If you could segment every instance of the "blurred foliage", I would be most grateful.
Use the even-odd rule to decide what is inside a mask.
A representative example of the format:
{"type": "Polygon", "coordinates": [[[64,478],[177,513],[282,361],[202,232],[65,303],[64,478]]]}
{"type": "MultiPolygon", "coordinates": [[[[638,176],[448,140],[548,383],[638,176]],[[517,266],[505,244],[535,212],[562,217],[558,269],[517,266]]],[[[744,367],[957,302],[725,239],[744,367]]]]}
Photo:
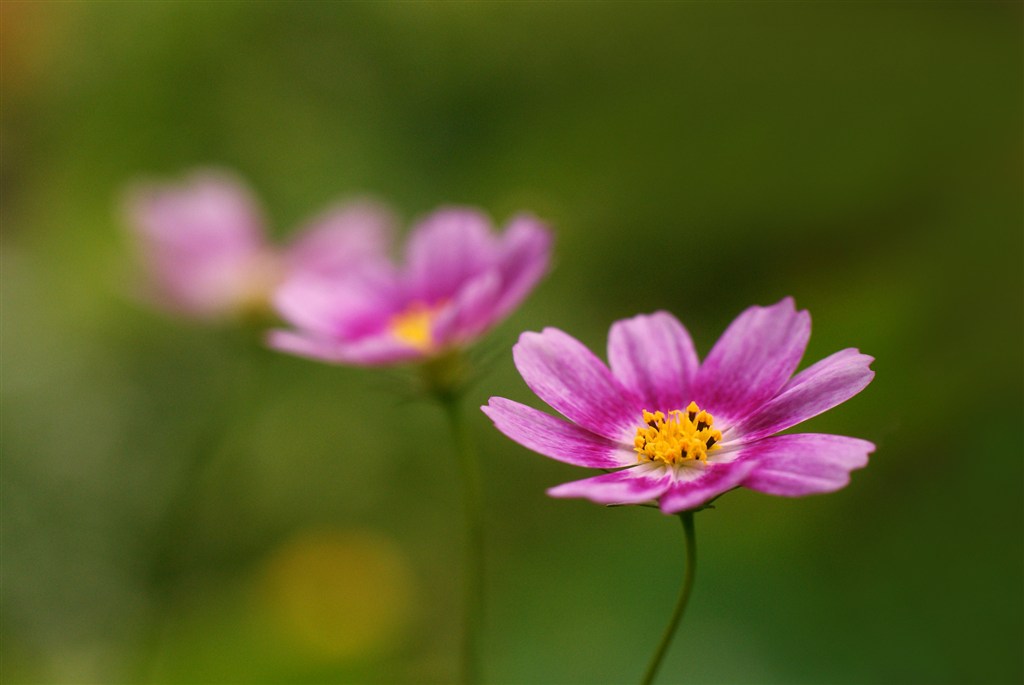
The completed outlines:
{"type": "MultiPolygon", "coordinates": [[[[641,311],[669,308],[687,324],[703,352],[742,308],[791,294],[816,317],[808,362],[850,345],[877,356],[877,380],[863,394],[808,427],[873,439],[880,449],[844,492],[794,501],[737,491],[697,518],[701,560],[694,599],[660,682],[773,683],[1009,683],[1024,680],[1022,445],[1022,40],[1020,3],[393,3],[6,3],[1,4],[3,303],[3,682],[447,682],[456,672],[460,522],[453,461],[438,410],[405,398],[403,373],[327,367],[261,350],[257,333],[199,328],[148,311],[132,297],[130,255],[117,209],[126,182],[215,163],[251,179],[279,236],[338,197],[370,193],[394,204],[410,220],[443,203],[479,204],[500,220],[523,208],[548,218],[558,231],[557,268],[523,308],[488,341],[494,365],[470,395],[475,406],[495,394],[534,403],[506,352],[518,331],[558,325],[601,351],[610,322],[641,311]]],[[[486,463],[490,575],[486,665],[492,682],[619,683],[638,678],[674,601],[683,554],[677,522],[646,509],[612,509],[545,498],[544,488],[582,474],[504,440],[480,414],[473,423],[486,463]]]]}

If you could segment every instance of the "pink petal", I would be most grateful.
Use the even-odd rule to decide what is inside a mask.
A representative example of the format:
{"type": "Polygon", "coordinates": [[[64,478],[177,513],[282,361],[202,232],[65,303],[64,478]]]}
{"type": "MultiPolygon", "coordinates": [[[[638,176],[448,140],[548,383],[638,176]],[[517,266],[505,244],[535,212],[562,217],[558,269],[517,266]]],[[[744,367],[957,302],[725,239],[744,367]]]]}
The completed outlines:
{"type": "Polygon", "coordinates": [[[386,258],[395,224],[394,215],[386,208],[368,200],[334,207],[315,219],[302,229],[288,252],[288,267],[291,272],[308,271],[330,275],[344,272],[369,260],[378,260],[386,258]]]}
{"type": "Polygon", "coordinates": [[[494,265],[496,244],[488,218],[474,210],[450,208],[436,211],[419,224],[414,230],[409,240],[407,255],[411,292],[415,298],[431,304],[453,297],[465,283],[494,265]]]}
{"type": "Polygon", "coordinates": [[[546,403],[582,427],[612,440],[631,440],[637,423],[642,420],[642,408],[637,397],[614,377],[605,365],[581,343],[558,329],[548,328],[541,333],[524,332],[513,349],[515,363],[527,385],[546,403]]]}
{"type": "Polygon", "coordinates": [[[332,363],[372,366],[393,364],[408,361],[422,357],[422,353],[403,344],[388,333],[364,338],[351,342],[341,342],[286,330],[274,330],[268,334],[267,343],[273,349],[311,359],[332,363]]]}
{"type": "Polygon", "coordinates": [[[138,240],[150,286],[156,298],[170,308],[196,316],[215,316],[231,313],[271,280],[270,275],[274,270],[269,246],[264,240],[262,219],[256,201],[242,183],[225,173],[206,171],[193,174],[180,184],[138,186],[130,192],[127,202],[127,219],[138,240]]]}
{"type": "Polygon", "coordinates": [[[554,459],[575,465],[593,468],[616,468],[636,464],[636,456],[629,447],[594,434],[573,424],[522,404],[499,397],[492,397],[482,410],[503,434],[527,448],[554,459]]]}
{"type": "Polygon", "coordinates": [[[793,434],[767,438],[743,447],[743,456],[754,464],[754,469],[745,481],[743,486],[769,494],[792,497],[836,491],[849,483],[851,470],[864,467],[868,461],[868,455],[876,449],[873,444],[864,440],[843,436],[823,434],[793,434]]]}
{"type": "Polygon", "coordinates": [[[689,334],[680,322],[668,312],[657,312],[616,322],[611,328],[608,344],[608,355],[612,373],[625,385],[642,398],[645,409],[667,411],[683,408],[690,395],[689,386],[697,372],[699,361],[689,334]]]}
{"type": "Polygon", "coordinates": [[[810,315],[805,311],[796,311],[792,298],[787,298],[770,307],[751,307],[741,314],[729,327],[717,342],[700,368],[695,385],[695,398],[699,405],[715,417],[729,423],[740,421],[777,394],[796,369],[806,347],[810,333],[810,315]]]}
{"type": "Polygon", "coordinates": [[[348,276],[328,276],[311,272],[304,272],[294,275],[277,289],[273,297],[273,303],[277,311],[286,321],[319,337],[330,337],[342,340],[348,340],[375,333],[385,327],[391,316],[405,306],[405,299],[397,276],[390,265],[382,262],[364,268],[348,276]]]}
{"type": "Polygon", "coordinates": [[[558,498],[584,498],[602,504],[638,504],[657,499],[671,483],[671,476],[666,469],[645,469],[641,466],[567,483],[551,488],[547,491],[550,496],[558,498]]]}
{"type": "Polygon", "coordinates": [[[451,343],[465,343],[482,334],[493,323],[495,299],[499,296],[501,285],[500,277],[495,269],[484,273],[465,284],[450,303],[439,312],[433,328],[434,339],[444,344],[451,343]]]}
{"type": "Polygon", "coordinates": [[[845,401],[863,390],[873,380],[874,372],[868,367],[874,358],[861,354],[856,349],[850,348],[836,353],[820,361],[793,377],[776,397],[756,411],[735,429],[743,441],[751,441],[776,433],[813,417],[845,401]]]}
{"type": "Polygon", "coordinates": [[[479,336],[505,316],[527,293],[546,270],[548,251],[550,247],[550,233],[537,222],[527,217],[520,217],[512,222],[497,249],[501,253],[498,264],[463,283],[456,292],[451,303],[439,314],[434,333],[438,340],[464,342],[479,336]]]}
{"type": "Polygon", "coordinates": [[[734,461],[723,463],[710,463],[705,468],[693,467],[680,469],[677,480],[660,499],[660,506],[663,512],[670,514],[697,508],[718,496],[742,484],[755,465],[742,458],[738,458],[734,461]]]}
{"type": "Polygon", "coordinates": [[[496,303],[493,318],[497,322],[511,311],[525,298],[547,271],[553,238],[550,230],[542,223],[529,215],[521,215],[512,219],[501,238],[498,249],[500,254],[498,267],[502,277],[502,294],[496,303]]]}
{"type": "Polygon", "coordinates": [[[145,237],[167,245],[176,245],[200,252],[245,249],[262,246],[264,242],[264,226],[258,204],[249,189],[240,181],[226,172],[204,170],[193,173],[179,184],[143,184],[130,191],[127,203],[129,218],[134,228],[145,237]]]}

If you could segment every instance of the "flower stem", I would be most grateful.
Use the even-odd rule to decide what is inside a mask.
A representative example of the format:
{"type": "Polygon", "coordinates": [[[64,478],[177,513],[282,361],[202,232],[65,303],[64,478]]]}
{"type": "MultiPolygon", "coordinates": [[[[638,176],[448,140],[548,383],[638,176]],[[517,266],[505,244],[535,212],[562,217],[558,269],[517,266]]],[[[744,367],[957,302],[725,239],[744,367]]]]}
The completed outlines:
{"type": "Polygon", "coordinates": [[[440,399],[448,417],[458,458],[462,485],[465,533],[463,549],[463,633],[461,682],[468,685],[479,681],[479,638],[481,631],[483,608],[484,547],[482,513],[482,490],[478,461],[465,423],[460,401],[457,395],[441,395],[440,399]]]}
{"type": "Polygon", "coordinates": [[[686,511],[679,514],[683,526],[686,544],[686,561],[685,574],[675,608],[658,646],[649,663],[642,681],[642,685],[651,685],[677,629],[687,605],[694,582],[697,557],[696,552],[696,542],[693,511],[686,511]]]}

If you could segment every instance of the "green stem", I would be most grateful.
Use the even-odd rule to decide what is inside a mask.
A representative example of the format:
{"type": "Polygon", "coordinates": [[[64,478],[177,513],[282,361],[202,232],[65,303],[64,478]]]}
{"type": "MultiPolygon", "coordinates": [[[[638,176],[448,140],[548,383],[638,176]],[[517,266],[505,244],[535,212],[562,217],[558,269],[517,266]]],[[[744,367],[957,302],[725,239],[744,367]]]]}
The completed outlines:
{"type": "Polygon", "coordinates": [[[465,533],[463,549],[463,580],[464,586],[463,609],[463,633],[461,682],[468,685],[479,681],[479,638],[481,633],[483,610],[484,545],[482,515],[482,489],[478,463],[465,422],[458,397],[453,395],[441,395],[440,399],[448,417],[458,457],[462,484],[465,533]]]}
{"type": "Polygon", "coordinates": [[[694,525],[694,511],[686,511],[679,515],[683,526],[686,543],[686,564],[684,578],[673,614],[664,632],[660,642],[648,665],[647,669],[642,680],[642,685],[651,685],[677,629],[685,610],[694,584],[696,563],[696,541],[694,525]]]}
{"type": "Polygon", "coordinates": [[[152,602],[148,624],[141,632],[133,666],[133,680],[141,683],[153,681],[156,674],[161,647],[181,589],[181,582],[196,560],[190,558],[189,544],[201,531],[200,508],[210,471],[214,468],[234,427],[238,424],[249,420],[267,391],[263,370],[271,356],[257,348],[253,355],[252,336],[243,331],[231,331],[227,341],[226,353],[231,355],[232,363],[221,382],[226,391],[215,403],[204,420],[195,444],[182,454],[183,466],[165,507],[164,514],[151,535],[152,545],[148,562],[148,589],[152,602]]]}
{"type": "Polygon", "coordinates": [[[188,564],[186,546],[196,531],[196,512],[206,471],[210,467],[220,443],[207,429],[196,447],[182,457],[187,461],[166,505],[165,513],[153,534],[154,545],[148,569],[148,590],[152,599],[148,624],[141,632],[137,668],[135,679],[141,683],[152,682],[156,673],[161,646],[173,611],[180,582],[188,564]]]}

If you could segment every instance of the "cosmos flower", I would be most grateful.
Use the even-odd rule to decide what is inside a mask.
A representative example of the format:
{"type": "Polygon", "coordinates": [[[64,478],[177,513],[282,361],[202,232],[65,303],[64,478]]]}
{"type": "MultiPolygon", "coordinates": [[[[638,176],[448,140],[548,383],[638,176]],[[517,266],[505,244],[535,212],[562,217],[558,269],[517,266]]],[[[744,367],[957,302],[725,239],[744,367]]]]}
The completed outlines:
{"type": "Polygon", "coordinates": [[[549,230],[537,220],[524,214],[513,218],[501,234],[495,234],[487,217],[472,209],[448,208],[435,211],[412,230],[401,266],[382,256],[365,260],[360,269],[340,277],[309,271],[298,271],[277,290],[274,300],[278,313],[297,329],[273,331],[268,343],[278,350],[328,362],[363,365],[382,365],[435,358],[452,349],[462,348],[506,317],[521,302],[546,272],[552,239],[549,230]]]}
{"type": "Polygon", "coordinates": [[[604,504],[637,504],[656,500],[665,514],[696,509],[723,493],[740,486],[774,495],[799,496],[838,490],[848,483],[850,470],[863,467],[875,445],[862,439],[817,433],[775,435],[849,399],[868,385],[874,375],[868,366],[874,359],[853,349],[841,350],[794,375],[810,336],[810,316],[787,298],[771,307],[749,307],[732,323],[701,363],[686,328],[667,311],[619,321],[611,327],[608,344],[609,368],[577,340],[554,328],[524,333],[514,348],[514,362],[530,389],[569,421],[497,396],[482,408],[502,433],[528,448],[559,461],[609,472],[549,489],[550,496],[587,499],[604,504]]]}
{"type": "Polygon", "coordinates": [[[387,210],[367,201],[332,208],[300,230],[296,239],[287,247],[277,247],[268,240],[261,209],[249,190],[231,175],[216,170],[195,171],[178,184],[141,184],[130,190],[126,204],[127,222],[139,247],[148,299],[176,314],[199,319],[215,319],[268,310],[270,295],[277,284],[293,271],[336,273],[385,250],[391,219],[387,210]]]}

